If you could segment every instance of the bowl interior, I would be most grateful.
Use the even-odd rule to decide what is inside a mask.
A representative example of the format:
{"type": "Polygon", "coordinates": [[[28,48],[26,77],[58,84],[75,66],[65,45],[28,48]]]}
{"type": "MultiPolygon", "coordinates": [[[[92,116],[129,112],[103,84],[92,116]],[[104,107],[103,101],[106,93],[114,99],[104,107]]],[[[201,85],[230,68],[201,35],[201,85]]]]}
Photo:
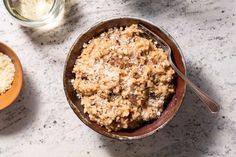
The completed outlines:
{"type": "Polygon", "coordinates": [[[11,104],[12,104],[19,94],[22,87],[23,79],[22,67],[20,61],[17,56],[12,49],[5,44],[1,42],[0,43],[0,52],[1,52],[11,58],[12,61],[15,67],[15,72],[14,79],[12,85],[12,87],[4,93],[5,94],[0,95],[0,110],[4,109],[5,108],[11,104]]]}
{"type": "Polygon", "coordinates": [[[176,80],[176,92],[173,96],[166,108],[159,119],[155,120],[150,123],[146,124],[139,128],[131,130],[126,130],[115,132],[108,132],[105,128],[100,126],[94,122],[90,121],[87,114],[84,114],[80,99],[78,99],[71,83],[71,79],[75,78],[73,73],[72,75],[72,70],[74,65],[77,58],[81,53],[83,43],[85,43],[95,36],[96,36],[110,28],[115,27],[128,26],[132,24],[141,24],[145,26],[151,30],[163,39],[171,47],[173,54],[172,58],[175,63],[181,72],[185,74],[186,70],[183,58],[180,51],[181,51],[178,46],[172,38],[172,37],[168,35],[165,31],[150,23],[146,21],[140,19],[128,18],[117,18],[119,19],[114,19],[99,23],[90,29],[84,34],[80,36],[72,47],[70,52],[68,55],[64,71],[64,88],[66,96],[70,105],[78,117],[88,126],[97,132],[103,135],[114,138],[121,139],[135,139],[144,137],[151,134],[160,128],[162,128],[168,121],[172,119],[180,107],[185,93],[186,84],[181,78],[177,77],[176,80]]]}

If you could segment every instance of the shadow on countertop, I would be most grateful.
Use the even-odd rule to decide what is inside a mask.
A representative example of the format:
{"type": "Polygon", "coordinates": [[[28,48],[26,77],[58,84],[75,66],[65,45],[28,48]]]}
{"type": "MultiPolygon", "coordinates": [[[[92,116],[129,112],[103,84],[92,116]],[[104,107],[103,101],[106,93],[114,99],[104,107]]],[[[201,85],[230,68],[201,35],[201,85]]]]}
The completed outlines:
{"type": "MultiPolygon", "coordinates": [[[[119,0],[122,4],[126,5],[126,8],[131,11],[131,12],[147,18],[150,18],[150,20],[158,23],[158,19],[162,19],[164,18],[167,20],[178,18],[180,17],[188,19],[190,21],[200,20],[201,22],[205,23],[209,20],[210,21],[214,21],[218,18],[218,20],[220,20],[218,16],[219,16],[223,13],[224,13],[224,9],[221,4],[223,2],[205,1],[200,3],[196,3],[199,1],[191,0],[192,1],[184,0],[119,0]]],[[[161,23],[158,24],[161,25],[161,23]]]]}
{"type": "Polygon", "coordinates": [[[50,27],[50,25],[54,25],[54,23],[42,27],[36,28],[29,28],[21,26],[23,32],[31,39],[33,43],[39,46],[47,45],[51,45],[62,44],[68,39],[71,33],[75,30],[76,26],[80,19],[80,13],[78,13],[80,10],[76,0],[69,0],[65,2],[65,6],[64,11],[61,16],[62,16],[61,20],[55,22],[55,26],[50,27]]]}
{"type": "MultiPolygon", "coordinates": [[[[204,155],[217,155],[212,150],[208,150],[210,146],[215,144],[218,141],[214,141],[218,131],[221,131],[226,120],[225,117],[219,114],[211,114],[210,112],[192,91],[188,89],[186,93],[185,99],[183,104],[181,108],[173,120],[162,129],[158,132],[150,136],[140,140],[126,141],[120,141],[107,138],[101,136],[100,138],[106,150],[110,153],[111,157],[130,157],[134,156],[139,157],[179,157],[185,157],[190,156],[199,157],[204,155]]],[[[200,69],[195,67],[190,63],[187,64],[188,68],[189,78],[198,84],[200,84],[201,89],[208,89],[207,93],[214,98],[219,98],[217,92],[212,90],[212,86],[210,82],[206,79],[202,80],[196,78],[199,77],[200,69]]]]}
{"type": "Polygon", "coordinates": [[[186,2],[185,0],[133,0],[129,1],[125,0],[121,0],[122,3],[126,3],[129,9],[138,13],[141,13],[141,15],[146,15],[144,16],[151,15],[156,15],[161,14],[169,10],[170,9],[177,8],[182,6],[183,7],[186,2]],[[130,2],[128,3],[126,2],[130,2]]]}
{"type": "Polygon", "coordinates": [[[13,104],[6,108],[1,111],[0,112],[0,136],[9,135],[16,133],[30,126],[35,120],[37,115],[38,103],[38,98],[39,94],[36,88],[34,88],[34,85],[30,78],[25,74],[24,75],[24,84],[21,92],[20,95],[13,104]]]}

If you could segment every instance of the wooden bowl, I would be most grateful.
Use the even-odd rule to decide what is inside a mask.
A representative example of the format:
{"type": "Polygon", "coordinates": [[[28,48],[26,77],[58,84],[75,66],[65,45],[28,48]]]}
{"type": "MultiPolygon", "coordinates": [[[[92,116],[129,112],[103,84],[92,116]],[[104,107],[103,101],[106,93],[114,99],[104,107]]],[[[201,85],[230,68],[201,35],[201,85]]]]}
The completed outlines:
{"type": "Polygon", "coordinates": [[[65,93],[68,101],[71,107],[75,113],[80,119],[84,123],[89,127],[95,131],[99,133],[108,137],[119,139],[138,139],[152,134],[159,129],[162,128],[172,119],[179,109],[182,103],[185,94],[186,86],[185,82],[179,77],[177,77],[176,84],[176,92],[173,96],[160,118],[144,125],[136,129],[130,130],[125,130],[113,132],[108,132],[106,128],[102,127],[95,122],[90,121],[88,115],[83,112],[83,107],[80,100],[76,95],[76,93],[73,88],[71,81],[75,76],[72,72],[73,67],[77,58],[81,53],[81,49],[83,48],[83,43],[87,42],[92,38],[107,30],[107,29],[115,27],[128,26],[132,24],[141,24],[145,26],[151,30],[163,39],[171,48],[173,52],[173,60],[181,72],[185,74],[186,73],[186,69],[183,57],[181,51],[179,47],[172,37],[165,31],[161,28],[151,23],[141,19],[133,18],[128,18],[124,17],[126,18],[121,18],[113,19],[101,22],[91,28],[83,34],[79,36],[70,50],[69,54],[68,54],[64,69],[64,76],[63,80],[65,93]]]}
{"type": "Polygon", "coordinates": [[[23,82],[23,76],[22,67],[19,59],[15,53],[10,47],[5,44],[1,42],[0,43],[0,52],[1,52],[9,57],[12,61],[15,67],[15,72],[14,79],[12,85],[12,87],[4,93],[5,94],[0,95],[0,110],[1,110],[7,107],[12,104],[19,94],[21,90],[23,82]]]}

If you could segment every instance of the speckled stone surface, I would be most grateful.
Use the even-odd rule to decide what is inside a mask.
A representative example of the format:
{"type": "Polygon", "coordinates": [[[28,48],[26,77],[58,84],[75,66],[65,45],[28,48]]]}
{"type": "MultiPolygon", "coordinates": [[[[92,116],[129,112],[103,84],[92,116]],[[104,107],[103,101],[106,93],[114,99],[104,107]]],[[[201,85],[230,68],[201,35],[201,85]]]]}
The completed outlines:
{"type": "Polygon", "coordinates": [[[0,1],[0,40],[10,45],[17,53],[22,62],[24,70],[24,87],[20,96],[12,106],[0,112],[0,157],[15,157],[22,156],[47,157],[51,156],[62,157],[129,157],[133,156],[142,157],[213,157],[236,157],[236,31],[236,0],[98,0],[80,0],[78,1],[67,1],[64,21],[57,27],[49,31],[34,30],[20,26],[12,19],[6,11],[2,1],[0,1]],[[189,77],[218,101],[222,108],[219,114],[212,116],[194,94],[188,88],[183,105],[176,117],[163,129],[151,136],[141,140],[129,141],[118,141],[103,137],[86,127],[76,116],[69,107],[64,94],[62,80],[64,62],[69,49],[79,34],[98,21],[108,18],[121,16],[131,16],[140,17],[151,21],[167,30],[176,40],[182,49],[186,60],[189,77]]]}

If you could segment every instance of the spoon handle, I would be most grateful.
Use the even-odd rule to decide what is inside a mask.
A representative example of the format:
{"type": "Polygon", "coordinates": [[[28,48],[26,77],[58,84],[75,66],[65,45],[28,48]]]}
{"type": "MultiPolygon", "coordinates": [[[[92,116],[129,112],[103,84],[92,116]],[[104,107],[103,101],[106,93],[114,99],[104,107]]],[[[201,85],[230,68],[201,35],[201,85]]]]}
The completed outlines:
{"type": "Polygon", "coordinates": [[[199,88],[191,81],[183,74],[179,70],[173,63],[171,59],[169,59],[170,63],[172,67],[175,71],[182,79],[186,81],[186,82],[192,89],[195,93],[200,98],[202,102],[206,104],[208,108],[212,113],[216,113],[218,112],[220,108],[218,104],[210,97],[207,94],[200,90],[200,88],[199,88]]]}
{"type": "Polygon", "coordinates": [[[172,67],[179,76],[187,83],[198,96],[202,101],[202,102],[206,104],[208,108],[212,113],[216,113],[218,112],[220,108],[218,104],[211,98],[205,93],[202,91],[191,81],[180,71],[179,70],[172,61],[171,56],[171,49],[168,44],[157,35],[153,32],[144,26],[140,24],[139,23],[140,28],[149,36],[151,36],[155,38],[161,46],[168,54],[168,58],[170,63],[172,67]]]}

